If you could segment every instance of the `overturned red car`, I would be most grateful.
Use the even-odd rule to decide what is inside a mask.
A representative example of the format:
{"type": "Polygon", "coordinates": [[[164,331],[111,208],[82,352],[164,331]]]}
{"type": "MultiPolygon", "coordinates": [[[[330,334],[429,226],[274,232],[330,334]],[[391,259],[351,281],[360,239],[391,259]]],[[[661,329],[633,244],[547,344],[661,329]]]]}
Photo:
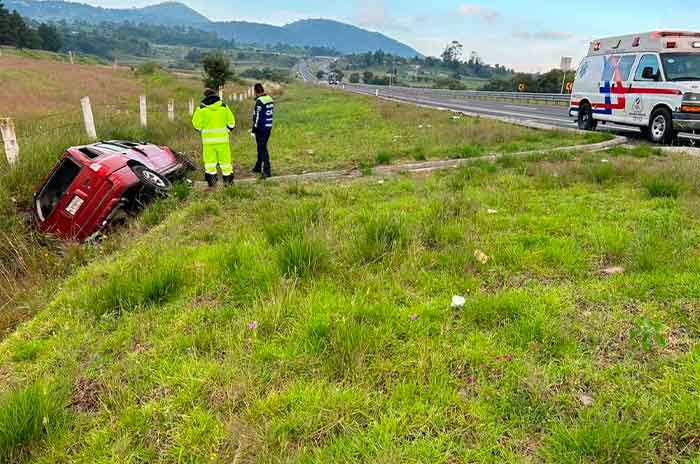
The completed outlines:
{"type": "Polygon", "coordinates": [[[182,176],[194,167],[186,158],[167,147],[126,141],[108,141],[68,149],[34,195],[33,215],[40,230],[65,239],[83,241],[96,235],[121,216],[135,215],[150,201],[158,197],[167,195],[172,186],[171,180],[182,176]]]}

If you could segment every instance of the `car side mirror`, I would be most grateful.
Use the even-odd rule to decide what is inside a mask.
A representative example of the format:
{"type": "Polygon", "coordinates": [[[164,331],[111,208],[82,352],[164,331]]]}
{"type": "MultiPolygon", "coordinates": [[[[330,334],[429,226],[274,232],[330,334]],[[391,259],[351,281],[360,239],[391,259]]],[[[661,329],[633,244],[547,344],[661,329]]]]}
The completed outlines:
{"type": "Polygon", "coordinates": [[[646,80],[656,80],[657,77],[654,71],[654,67],[645,67],[642,74],[642,78],[646,80]]]}

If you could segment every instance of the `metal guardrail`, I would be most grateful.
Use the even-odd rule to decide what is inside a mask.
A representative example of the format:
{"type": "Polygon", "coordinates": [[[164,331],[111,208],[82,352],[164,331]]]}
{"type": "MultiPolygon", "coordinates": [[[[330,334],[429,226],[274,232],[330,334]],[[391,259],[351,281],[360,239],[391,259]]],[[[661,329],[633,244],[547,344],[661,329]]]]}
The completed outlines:
{"type": "Polygon", "coordinates": [[[371,94],[379,90],[380,95],[386,93],[398,96],[403,95],[414,97],[417,96],[423,96],[437,98],[489,98],[519,101],[530,101],[545,102],[568,105],[572,96],[568,94],[534,93],[518,92],[469,91],[421,88],[394,86],[385,86],[358,84],[345,84],[346,88],[358,90],[368,90],[371,94]]]}

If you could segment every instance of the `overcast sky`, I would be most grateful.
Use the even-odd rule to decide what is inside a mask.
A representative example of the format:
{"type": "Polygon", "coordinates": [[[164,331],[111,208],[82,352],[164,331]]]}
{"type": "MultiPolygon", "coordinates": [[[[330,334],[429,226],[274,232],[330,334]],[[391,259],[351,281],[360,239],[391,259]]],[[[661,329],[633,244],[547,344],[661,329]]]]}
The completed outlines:
{"type": "MultiPolygon", "coordinates": [[[[557,66],[561,56],[573,56],[576,64],[587,50],[588,44],[593,38],[662,29],[700,30],[700,0],[567,0],[498,0],[465,2],[449,0],[347,0],[343,1],[313,0],[238,0],[234,2],[223,0],[183,0],[186,4],[214,20],[243,20],[282,25],[295,20],[309,18],[325,18],[338,20],[381,32],[408,44],[427,55],[439,55],[448,41],[457,40],[464,44],[465,52],[476,51],[490,64],[500,63],[524,71],[545,71],[557,66]]],[[[158,0],[87,0],[91,4],[109,7],[134,7],[158,3],[158,0]]]]}

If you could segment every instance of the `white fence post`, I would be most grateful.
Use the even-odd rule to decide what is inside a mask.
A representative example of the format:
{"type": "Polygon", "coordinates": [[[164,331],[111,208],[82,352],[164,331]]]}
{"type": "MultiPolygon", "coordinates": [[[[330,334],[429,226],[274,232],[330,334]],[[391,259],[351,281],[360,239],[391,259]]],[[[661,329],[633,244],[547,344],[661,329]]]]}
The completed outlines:
{"type": "Polygon", "coordinates": [[[69,56],[69,60],[71,65],[75,64],[74,63],[74,56],[73,51],[70,51],[68,52],[69,56]]]}
{"type": "Polygon", "coordinates": [[[194,114],[194,99],[192,98],[190,98],[188,104],[188,106],[189,114],[192,115],[194,114]]]}
{"type": "Polygon", "coordinates": [[[379,97],[379,91],[377,88],[375,91],[375,96],[378,97],[379,97]]]}
{"type": "Polygon", "coordinates": [[[89,96],[81,98],[81,105],[85,127],[87,135],[91,140],[97,140],[97,136],[94,119],[89,96]]]}
{"type": "Polygon", "coordinates": [[[175,120],[175,101],[171,98],[168,103],[168,118],[171,122],[175,120]]]}
{"type": "Polygon", "coordinates": [[[0,134],[4,144],[6,157],[9,165],[12,166],[18,161],[20,149],[17,141],[13,118],[0,118],[0,134]]]}
{"type": "Polygon", "coordinates": [[[141,95],[140,98],[140,123],[141,127],[145,128],[148,126],[147,103],[147,98],[145,95],[141,95]]]}

